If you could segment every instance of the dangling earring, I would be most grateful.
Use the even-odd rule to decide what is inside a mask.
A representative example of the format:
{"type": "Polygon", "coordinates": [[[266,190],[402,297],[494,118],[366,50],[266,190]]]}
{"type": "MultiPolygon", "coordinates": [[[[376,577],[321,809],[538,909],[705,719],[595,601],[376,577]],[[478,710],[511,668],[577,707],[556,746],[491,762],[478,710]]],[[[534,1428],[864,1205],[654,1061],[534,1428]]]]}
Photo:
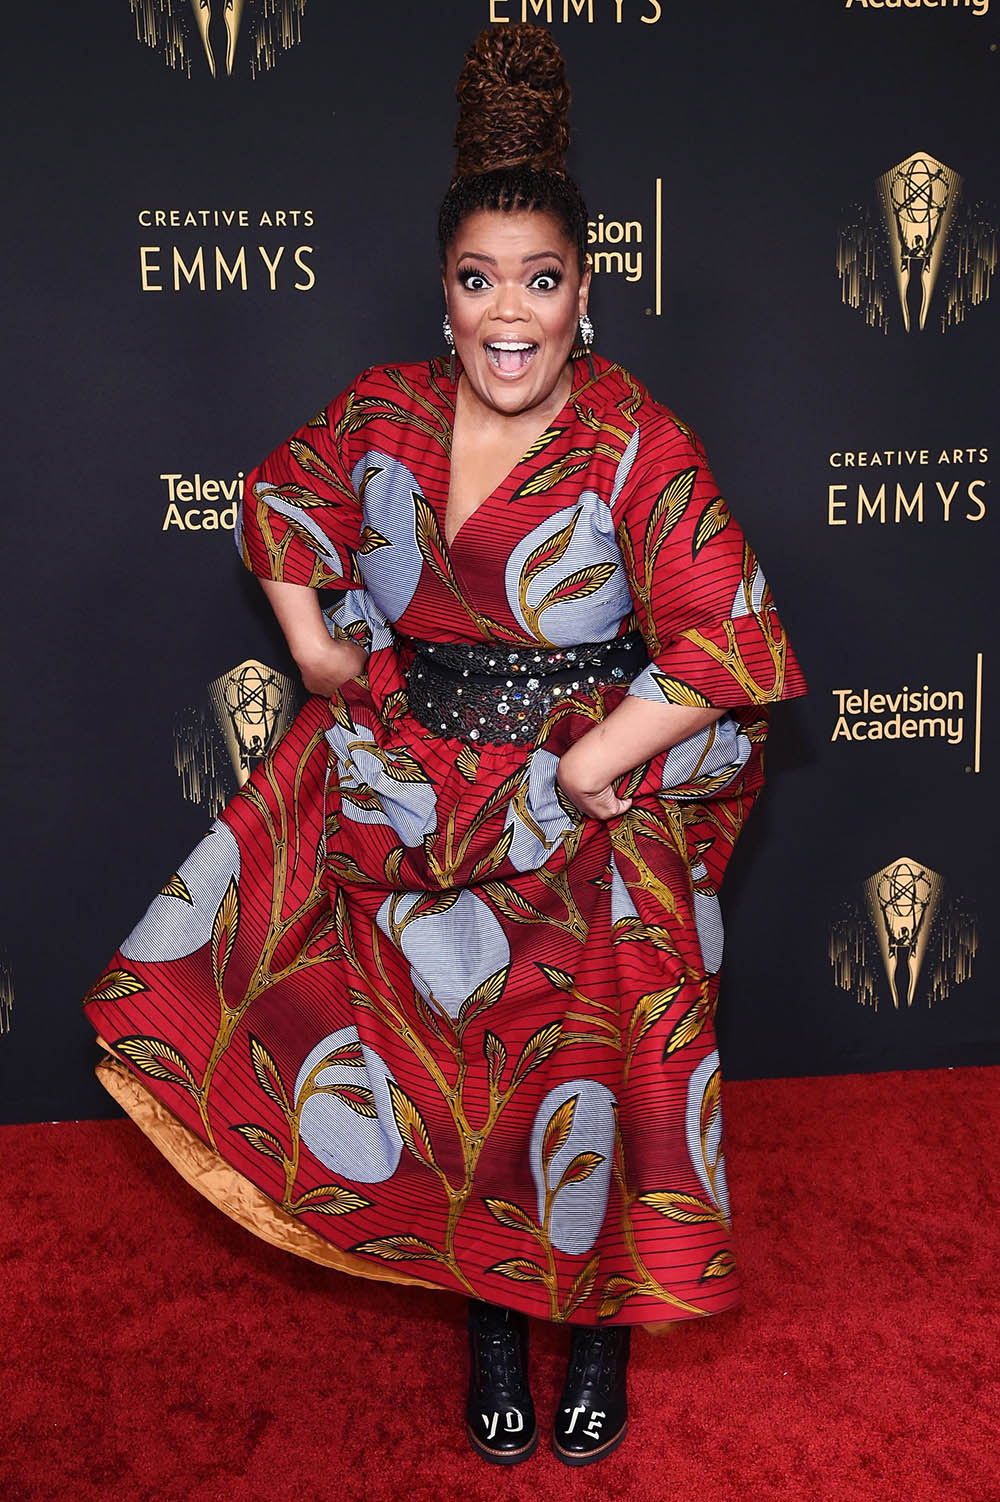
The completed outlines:
{"type": "Polygon", "coordinates": [[[443,332],[445,341],[449,348],[449,358],[448,373],[450,382],[454,384],[456,377],[456,359],[454,338],[449,316],[446,311],[443,322],[443,332]]]}
{"type": "Polygon", "coordinates": [[[579,332],[581,341],[585,350],[588,364],[588,371],[591,381],[596,380],[596,373],[591,351],[595,335],[594,324],[585,311],[579,318],[579,332]]]}

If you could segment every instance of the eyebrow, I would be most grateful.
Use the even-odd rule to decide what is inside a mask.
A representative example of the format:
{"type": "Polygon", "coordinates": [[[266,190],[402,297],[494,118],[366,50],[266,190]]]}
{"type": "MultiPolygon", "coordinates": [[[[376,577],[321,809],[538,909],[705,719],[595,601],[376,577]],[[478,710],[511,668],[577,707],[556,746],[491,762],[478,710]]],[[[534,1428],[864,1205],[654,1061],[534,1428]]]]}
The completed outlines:
{"type": "MultiPolygon", "coordinates": [[[[522,264],[528,264],[534,261],[543,260],[557,260],[563,264],[563,257],[556,251],[545,251],[527,255],[522,258],[522,264]]],[[[480,260],[494,266],[498,265],[496,259],[484,253],[473,251],[463,252],[458,258],[460,261],[469,258],[480,260]]]]}

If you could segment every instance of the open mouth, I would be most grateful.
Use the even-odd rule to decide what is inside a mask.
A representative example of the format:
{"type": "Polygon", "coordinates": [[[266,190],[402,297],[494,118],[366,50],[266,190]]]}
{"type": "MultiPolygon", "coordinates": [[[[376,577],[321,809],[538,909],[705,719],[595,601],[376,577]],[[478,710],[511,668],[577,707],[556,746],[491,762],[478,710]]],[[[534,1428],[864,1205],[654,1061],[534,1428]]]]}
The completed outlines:
{"type": "Polygon", "coordinates": [[[495,369],[504,374],[517,374],[526,367],[537,352],[539,346],[533,342],[505,340],[489,342],[483,346],[488,360],[495,369]]]}

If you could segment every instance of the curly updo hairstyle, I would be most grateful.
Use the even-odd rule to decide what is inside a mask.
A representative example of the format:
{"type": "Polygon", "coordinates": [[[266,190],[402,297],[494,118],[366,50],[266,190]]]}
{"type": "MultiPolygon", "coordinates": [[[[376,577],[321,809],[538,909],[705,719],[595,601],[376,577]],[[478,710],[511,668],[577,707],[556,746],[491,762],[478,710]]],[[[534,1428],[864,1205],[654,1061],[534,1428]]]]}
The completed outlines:
{"type": "Polygon", "coordinates": [[[459,105],[454,176],[439,213],[438,234],[441,262],[464,219],[477,211],[541,211],[553,215],[577,250],[581,272],[586,264],[588,214],[581,193],[564,168],[569,138],[568,116],[570,97],[563,58],[551,33],[544,28],[515,22],[486,28],[468,51],[456,91],[459,105]]]}

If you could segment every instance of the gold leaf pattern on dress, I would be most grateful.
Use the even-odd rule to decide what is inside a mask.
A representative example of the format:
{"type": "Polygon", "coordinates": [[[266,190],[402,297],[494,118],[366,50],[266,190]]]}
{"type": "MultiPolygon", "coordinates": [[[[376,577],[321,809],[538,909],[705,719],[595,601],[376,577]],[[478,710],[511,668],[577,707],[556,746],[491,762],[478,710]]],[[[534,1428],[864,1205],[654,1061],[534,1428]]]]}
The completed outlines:
{"type": "Polygon", "coordinates": [[[339,1185],[327,1185],[308,1191],[300,1196],[293,1207],[296,1213],[304,1210],[325,1215],[340,1215],[370,1207],[373,1202],[339,1185]]]}
{"type": "Polygon", "coordinates": [[[503,993],[509,974],[509,966],[505,965],[482,981],[464,1000],[458,1014],[457,1024],[460,1034],[477,1016],[497,1003],[503,993]]]}
{"type": "MultiPolygon", "coordinates": [[[[274,495],[284,500],[290,501],[300,508],[305,510],[328,506],[330,502],[309,488],[294,482],[286,481],[279,484],[259,488],[256,493],[261,500],[274,495]]],[[[315,543],[311,542],[311,547],[315,548],[315,543]]]]}
{"type": "Polygon", "coordinates": [[[240,917],[240,909],[238,888],[235,875],[230,881],[214,920],[211,937],[211,955],[216,985],[220,992],[237,937],[240,917]]]}
{"type": "Polygon", "coordinates": [[[383,865],[383,872],[387,886],[396,887],[400,882],[400,870],[406,853],[404,847],[397,845],[386,855],[383,865]]]}
{"type": "Polygon", "coordinates": [[[316,449],[302,439],[292,438],[288,442],[288,449],[298,464],[306,473],[325,480],[339,489],[343,490],[343,482],[341,478],[316,449]]]}
{"type": "Polygon", "coordinates": [[[720,1212],[713,1206],[693,1195],[681,1192],[654,1191],[640,1195],[638,1202],[669,1219],[683,1224],[718,1223],[722,1220],[720,1212]]]}
{"type": "Polygon", "coordinates": [[[628,1026],[630,1049],[634,1049],[643,1036],[661,1019],[679,994],[684,981],[680,981],[670,987],[648,993],[640,997],[632,1012],[628,1026]]]}
{"type": "Polygon", "coordinates": [[[570,1097],[557,1108],[548,1121],[542,1137],[541,1152],[543,1166],[547,1169],[552,1159],[566,1143],[571,1131],[576,1108],[579,1098],[578,1094],[570,1097]]]}
{"type": "Polygon", "coordinates": [[[488,1030],[484,1031],[483,1050],[487,1064],[488,1082],[491,1089],[495,1089],[499,1086],[507,1060],[507,1049],[499,1037],[488,1030]]]}
{"type": "Polygon", "coordinates": [[[539,495],[552,489],[564,480],[585,469],[593,462],[593,449],[572,448],[564,455],[536,472],[519,487],[511,499],[515,500],[539,495]]]}
{"type": "Polygon", "coordinates": [[[372,1090],[366,1086],[343,1083],[335,1083],[318,1087],[314,1093],[329,1095],[339,1100],[360,1116],[367,1119],[378,1119],[372,1090]]]}
{"type": "Polygon", "coordinates": [[[469,878],[470,883],[477,881],[500,867],[505,859],[513,842],[515,830],[514,825],[510,823],[504,831],[499,840],[489,853],[479,860],[472,868],[469,878]]]}
{"type": "Polygon", "coordinates": [[[371,481],[384,472],[384,466],[374,465],[368,465],[365,470],[357,486],[357,496],[358,504],[363,507],[367,488],[371,481]]]}
{"type": "Polygon", "coordinates": [[[660,673],[654,672],[652,676],[667,702],[687,707],[702,708],[712,708],[711,701],[690,685],[678,679],[660,673]]]}
{"type": "Polygon", "coordinates": [[[422,893],[401,919],[397,917],[401,904],[412,894],[406,893],[395,894],[390,900],[388,911],[388,922],[390,937],[397,948],[401,946],[402,935],[407,926],[422,918],[442,915],[455,905],[460,895],[455,889],[441,893],[422,893]]]}
{"type": "Polygon", "coordinates": [[[486,1271],[519,1282],[538,1282],[543,1284],[546,1280],[545,1273],[541,1266],[529,1259],[521,1258],[514,1258],[495,1264],[486,1271]]]}
{"type": "Polygon", "coordinates": [[[305,424],[310,427],[329,427],[329,422],[328,415],[326,409],[321,409],[305,424]]]}
{"type": "Polygon", "coordinates": [[[559,437],[566,430],[558,428],[549,428],[538,437],[528,448],[524,453],[522,462],[534,458],[559,437]]]}
{"type": "Polygon", "coordinates": [[[395,1235],[361,1243],[350,1249],[356,1254],[375,1257],[387,1261],[430,1261],[439,1262],[444,1260],[442,1253],[429,1243],[415,1236],[409,1235],[395,1235]]]}
{"type": "Polygon", "coordinates": [[[341,1045],[325,1056],[320,1069],[332,1067],[366,1067],[366,1062],[362,1046],[360,1041],[351,1041],[341,1045]]]}
{"type": "Polygon", "coordinates": [[[342,850],[330,850],[327,855],[326,865],[331,876],[340,883],[361,884],[373,884],[375,879],[363,871],[354,858],[342,850]]]}
{"type": "Polygon", "coordinates": [[[682,518],[690,502],[698,470],[693,465],[672,478],[661,492],[653,506],[646,524],[644,552],[644,578],[649,581],[660,546],[682,518]]]}
{"type": "Polygon", "coordinates": [[[565,1311],[566,1318],[588,1300],[593,1290],[600,1264],[600,1256],[596,1253],[590,1259],[573,1282],[565,1311]]]}
{"type": "Polygon", "coordinates": [[[165,896],[172,896],[193,906],[193,900],[185,883],[178,874],[174,873],[161,888],[158,895],[165,896]]]}
{"type": "Polygon", "coordinates": [[[471,783],[475,782],[480,759],[480,752],[469,743],[465,743],[459,753],[455,763],[457,769],[466,781],[471,783]]]}
{"type": "Polygon", "coordinates": [[[729,1250],[723,1249],[716,1253],[707,1264],[700,1276],[701,1281],[713,1278],[724,1278],[735,1271],[736,1265],[734,1256],[729,1250]]]}
{"type": "Polygon", "coordinates": [[[264,1045],[252,1034],[249,1039],[250,1054],[254,1073],[263,1091],[283,1112],[289,1112],[291,1108],[287,1095],[276,1061],[264,1045]]]}
{"type": "Polygon", "coordinates": [[[571,542],[582,511],[582,507],[576,510],[568,523],[534,548],[523,564],[518,583],[519,598],[524,609],[526,605],[528,587],[538,572],[559,562],[565,554],[571,542]]]}
{"type": "Polygon", "coordinates": [[[233,1124],[232,1130],[238,1133],[258,1152],[284,1165],[285,1159],[284,1151],[279,1140],[275,1135],[259,1125],[250,1123],[233,1124]]]}
{"type": "Polygon", "coordinates": [[[605,1281],[597,1316],[601,1319],[612,1318],[619,1313],[628,1299],[642,1290],[642,1285],[629,1278],[614,1274],[605,1281]]]}
{"type": "Polygon", "coordinates": [[[118,1000],[130,995],[142,992],[147,989],[144,983],[123,969],[117,968],[105,973],[83,998],[83,1006],[96,1002],[118,1000]]]}
{"type": "Polygon", "coordinates": [[[437,1167],[436,1161],[427,1129],[418,1108],[410,1098],[391,1078],[387,1082],[396,1126],[407,1149],[416,1160],[426,1166],[437,1167]]]}
{"type": "Polygon", "coordinates": [[[390,541],[367,523],[362,529],[360,536],[360,543],[357,550],[358,556],[364,556],[381,548],[393,546],[390,541]]]}
{"type": "Polygon", "coordinates": [[[701,996],[686,1010],[674,1027],[665,1047],[665,1056],[669,1055],[693,1041],[700,1035],[711,1013],[711,998],[706,984],[701,996]]]}
{"type": "Polygon", "coordinates": [[[552,606],[572,600],[579,601],[588,597],[597,591],[617,570],[618,564],[611,560],[582,567],[567,576],[549,590],[534,609],[536,618],[552,606]]]}
{"type": "Polygon", "coordinates": [[[553,986],[558,990],[571,993],[575,984],[573,976],[567,972],[541,962],[536,962],[538,967],[553,986]]]}
{"type": "Polygon", "coordinates": [[[561,1020],[549,1024],[538,1030],[525,1044],[514,1067],[513,1078],[515,1083],[520,1084],[526,1076],[541,1064],[546,1061],[558,1045],[562,1027],[561,1020]]]}
{"type": "Polygon", "coordinates": [[[120,1038],[112,1047],[126,1058],[139,1070],[151,1078],[181,1086],[193,1093],[197,1091],[197,1084],[192,1070],[177,1049],[163,1040],[153,1037],[132,1036],[120,1038]]]}
{"type": "Polygon", "coordinates": [[[692,544],[692,557],[696,556],[707,543],[726,528],[733,519],[722,496],[717,496],[706,505],[699,517],[694,533],[692,544]]]}
{"type": "Polygon", "coordinates": [[[531,1232],[536,1229],[535,1224],[530,1215],[520,1207],[512,1202],[497,1198],[486,1198],[484,1202],[487,1208],[499,1224],[511,1229],[531,1232]]]}
{"type": "Polygon", "coordinates": [[[496,906],[504,916],[518,923],[546,923],[550,920],[541,910],[507,883],[499,880],[492,880],[483,884],[482,891],[496,906]]]}
{"type": "Polygon", "coordinates": [[[563,1172],[558,1183],[558,1190],[568,1185],[582,1182],[589,1178],[599,1164],[605,1161],[603,1155],[592,1152],[582,1152],[574,1157],[563,1172]]]}

